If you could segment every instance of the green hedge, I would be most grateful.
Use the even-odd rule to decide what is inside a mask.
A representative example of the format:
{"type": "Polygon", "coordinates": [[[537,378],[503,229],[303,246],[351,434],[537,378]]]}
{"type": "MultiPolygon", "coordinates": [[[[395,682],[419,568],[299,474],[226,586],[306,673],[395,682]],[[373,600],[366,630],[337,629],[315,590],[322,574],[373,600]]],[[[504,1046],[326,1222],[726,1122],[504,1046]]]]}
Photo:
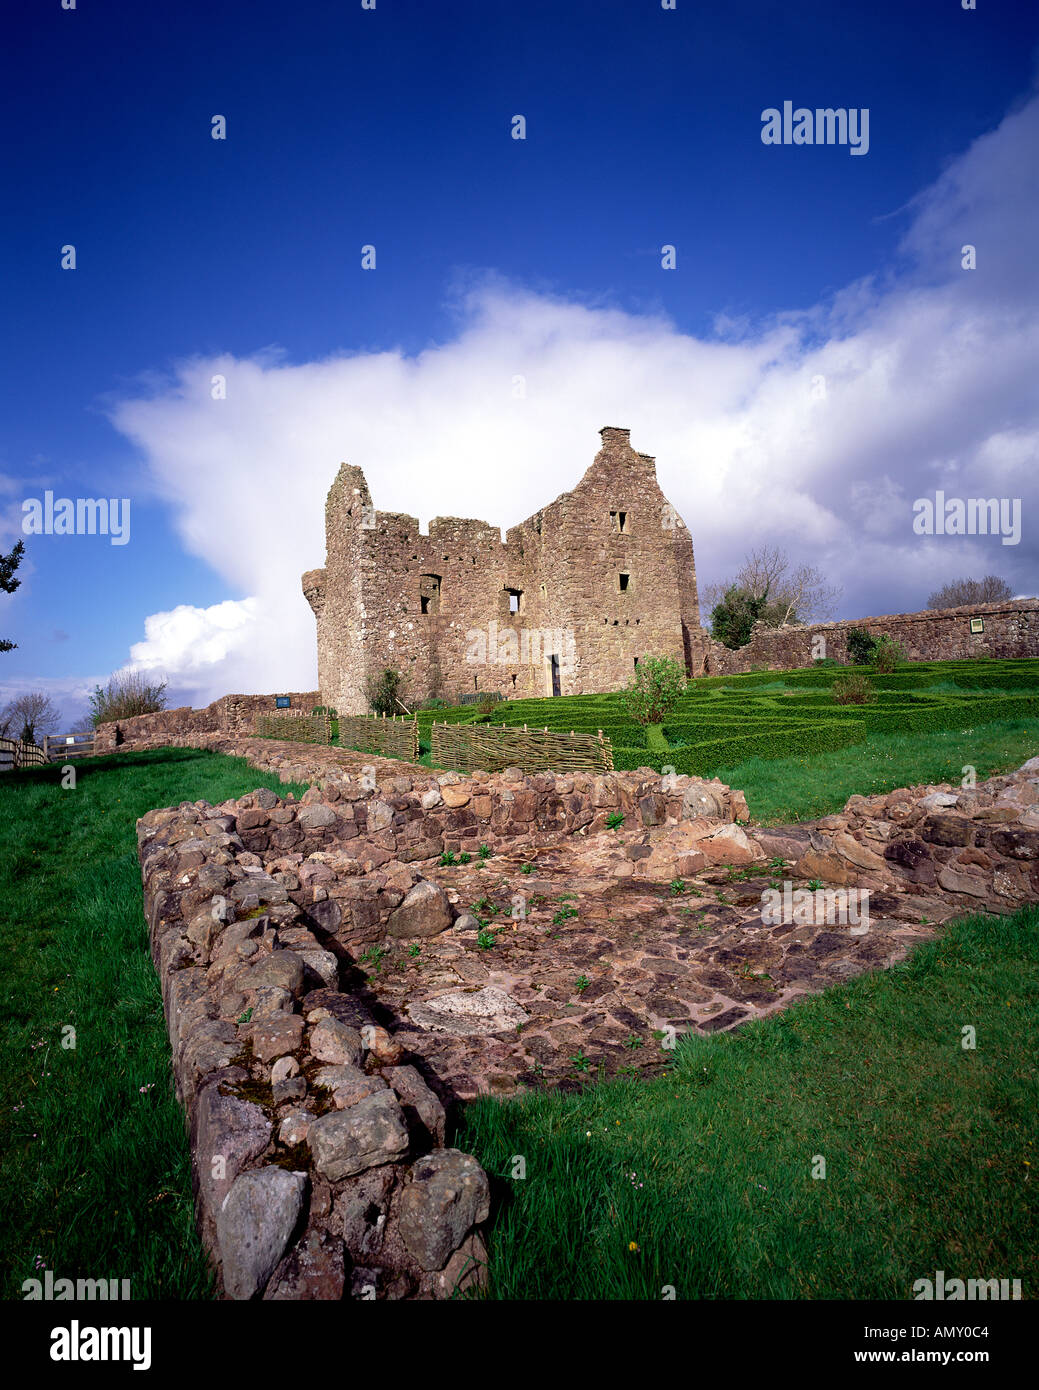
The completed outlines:
{"type": "Polygon", "coordinates": [[[912,706],[892,707],[863,706],[865,721],[871,732],[931,732],[963,728],[1010,719],[1032,718],[1039,714],[1039,696],[1009,695],[979,698],[946,696],[936,698],[932,704],[919,703],[912,706]]]}
{"type": "Polygon", "coordinates": [[[420,736],[428,744],[431,722],[492,722],[595,734],[600,728],[611,742],[617,768],[670,764],[683,771],[711,774],[715,768],[751,757],[805,756],[862,741],[872,732],[942,731],[1008,719],[1039,716],[1039,659],[1011,661],[970,661],[915,663],[884,675],[866,667],[828,667],[705,678],[694,681],[665,722],[665,735],[674,748],[666,755],[647,751],[645,730],[629,719],[620,693],[504,701],[487,717],[470,706],[418,712],[420,736]],[[832,698],[832,682],[847,668],[868,676],[877,696],[869,705],[837,705],[832,698]]]}
{"type": "Polygon", "coordinates": [[[672,749],[666,754],[648,753],[646,749],[613,747],[614,764],[617,769],[631,769],[641,766],[653,766],[659,770],[666,765],[674,766],[676,773],[711,777],[717,768],[741,762],[752,757],[768,759],[796,756],[808,756],[821,752],[834,751],[864,741],[867,729],[859,722],[847,721],[819,727],[805,725],[779,730],[733,735],[709,739],[694,745],[672,749]]]}

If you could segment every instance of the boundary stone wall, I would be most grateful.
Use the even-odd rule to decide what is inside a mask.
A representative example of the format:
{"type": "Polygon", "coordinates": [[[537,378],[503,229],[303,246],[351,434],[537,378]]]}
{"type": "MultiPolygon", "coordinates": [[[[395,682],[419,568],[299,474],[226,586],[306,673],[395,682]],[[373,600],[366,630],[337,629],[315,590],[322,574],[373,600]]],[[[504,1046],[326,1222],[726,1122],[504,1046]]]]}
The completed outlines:
{"type": "Polygon", "coordinates": [[[96,728],[94,752],[99,754],[144,747],[160,747],[171,743],[175,736],[207,733],[252,734],[257,714],[277,714],[276,699],[288,696],[291,701],[290,710],[307,714],[321,702],[319,691],[253,695],[232,694],[224,696],[202,709],[180,707],[103,723],[96,728]]]}
{"type": "Polygon", "coordinates": [[[743,674],[755,666],[779,670],[813,666],[813,644],[818,637],[825,638],[825,657],[848,662],[848,633],[862,627],[876,637],[886,632],[903,646],[910,661],[932,661],[984,657],[1008,659],[1039,656],[1039,599],[1029,598],[1006,602],[841,621],[770,629],[756,623],[748,644],[733,651],[714,639],[707,638],[707,675],[743,674]],[[971,619],[982,619],[983,632],[971,633],[971,619]]]}

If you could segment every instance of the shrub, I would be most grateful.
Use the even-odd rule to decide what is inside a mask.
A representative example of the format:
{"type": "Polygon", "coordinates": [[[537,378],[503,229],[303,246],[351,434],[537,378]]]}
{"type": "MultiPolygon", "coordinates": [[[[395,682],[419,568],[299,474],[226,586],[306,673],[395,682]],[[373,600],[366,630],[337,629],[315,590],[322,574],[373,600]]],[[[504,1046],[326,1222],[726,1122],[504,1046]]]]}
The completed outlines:
{"type": "Polygon", "coordinates": [[[665,717],[672,710],[686,690],[687,682],[683,666],[677,661],[670,657],[649,658],[641,662],[631,684],[621,695],[628,714],[635,723],[646,726],[662,724],[665,717]]]}
{"type": "Polygon", "coordinates": [[[404,683],[403,675],[391,668],[385,668],[378,677],[373,677],[368,684],[367,695],[370,708],[377,714],[391,715],[400,712],[400,704],[404,683]]]}
{"type": "Polygon", "coordinates": [[[102,723],[130,718],[139,715],[158,712],[166,708],[166,680],[150,684],[143,672],[129,671],[111,677],[106,688],[97,686],[90,698],[90,717],[95,728],[102,723]]]}
{"type": "Polygon", "coordinates": [[[839,705],[872,703],[876,698],[876,693],[872,684],[866,677],[859,673],[839,677],[833,682],[832,691],[834,700],[839,705]]]}
{"type": "Polygon", "coordinates": [[[714,607],[711,614],[711,635],[730,649],[737,649],[749,643],[752,628],[755,622],[765,617],[767,606],[767,597],[754,595],[745,590],[732,585],[726,592],[721,602],[714,607]]]}
{"type": "Polygon", "coordinates": [[[876,640],[867,629],[857,628],[851,630],[848,635],[848,652],[853,664],[868,665],[872,663],[876,640]]]}
{"type": "Polygon", "coordinates": [[[906,660],[906,653],[900,644],[887,634],[883,634],[875,641],[873,653],[873,665],[878,673],[890,674],[898,664],[906,660]]]}

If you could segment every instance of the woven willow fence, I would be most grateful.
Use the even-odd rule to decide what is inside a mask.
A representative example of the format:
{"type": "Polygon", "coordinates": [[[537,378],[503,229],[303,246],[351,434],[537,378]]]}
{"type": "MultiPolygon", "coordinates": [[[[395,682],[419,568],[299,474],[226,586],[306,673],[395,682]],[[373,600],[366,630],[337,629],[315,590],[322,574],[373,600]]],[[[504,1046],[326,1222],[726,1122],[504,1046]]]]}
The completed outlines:
{"type": "Polygon", "coordinates": [[[0,772],[31,766],[44,766],[47,761],[43,749],[35,744],[0,737],[0,772]]]}
{"type": "Polygon", "coordinates": [[[276,713],[256,715],[255,733],[261,737],[291,741],[328,745],[331,741],[331,728],[329,714],[309,714],[283,710],[276,713]]]}
{"type": "Polygon", "coordinates": [[[581,771],[608,772],[613,770],[612,745],[600,730],[597,735],[553,730],[532,730],[527,727],[451,724],[433,723],[431,730],[432,764],[436,767],[449,768],[462,772],[481,770],[493,772],[512,766],[521,767],[525,772],[546,771],[581,771]]]}
{"type": "Polygon", "coordinates": [[[415,761],[419,754],[419,738],[417,718],[374,716],[339,716],[339,745],[346,748],[415,761]]]}

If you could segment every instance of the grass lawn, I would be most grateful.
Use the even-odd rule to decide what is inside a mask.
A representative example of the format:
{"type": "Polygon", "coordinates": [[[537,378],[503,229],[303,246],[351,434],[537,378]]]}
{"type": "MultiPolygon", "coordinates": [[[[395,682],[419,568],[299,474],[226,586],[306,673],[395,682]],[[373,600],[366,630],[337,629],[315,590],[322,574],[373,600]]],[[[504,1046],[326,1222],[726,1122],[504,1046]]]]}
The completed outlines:
{"type": "Polygon", "coordinates": [[[214,803],[264,785],[285,792],[277,777],[254,770],[243,760],[179,749],[81,762],[75,790],[61,790],[59,768],[6,774],[0,782],[0,1039],[0,1184],[4,1193],[1,1294],[21,1298],[21,1281],[35,1275],[37,1262],[60,1277],[130,1278],[133,1298],[183,1299],[208,1295],[211,1277],[194,1226],[188,1149],[180,1106],[173,1098],[168,1043],[156,974],[148,951],[133,823],[149,809],[203,797],[214,803]],[[75,1050],[61,1047],[65,1025],[75,1028],[75,1050]]]}
{"type": "Polygon", "coordinates": [[[961,920],[902,964],[805,999],[784,1014],[726,1034],[680,1042],[669,1074],[652,1082],[608,1081],[577,1095],[536,1094],[513,1101],[482,1100],[469,1106],[454,1142],[485,1164],[500,1199],[491,1232],[491,1297],[502,1299],[660,1299],[669,1285],[679,1298],[910,1299],[914,1280],[926,1277],[1021,1278],[1024,1297],[1033,1296],[1039,1274],[1039,1072],[1039,908],[1008,917],[961,920]],[[961,1047],[961,1029],[976,1027],[976,1050],[961,1047]],[[517,1155],[526,1161],[526,1178],[513,1177],[517,1155]],[[812,1177],[818,1155],[825,1159],[825,1178],[812,1177]]]}
{"type": "Polygon", "coordinates": [[[865,742],[832,752],[770,760],[755,758],[717,771],[716,775],[727,785],[744,790],[753,822],[763,824],[812,819],[840,810],[850,795],[885,792],[904,786],[946,782],[960,784],[965,766],[974,766],[978,781],[997,773],[1014,770],[1039,752],[1039,719],[1019,719],[981,725],[969,730],[870,735],[865,742]]]}

